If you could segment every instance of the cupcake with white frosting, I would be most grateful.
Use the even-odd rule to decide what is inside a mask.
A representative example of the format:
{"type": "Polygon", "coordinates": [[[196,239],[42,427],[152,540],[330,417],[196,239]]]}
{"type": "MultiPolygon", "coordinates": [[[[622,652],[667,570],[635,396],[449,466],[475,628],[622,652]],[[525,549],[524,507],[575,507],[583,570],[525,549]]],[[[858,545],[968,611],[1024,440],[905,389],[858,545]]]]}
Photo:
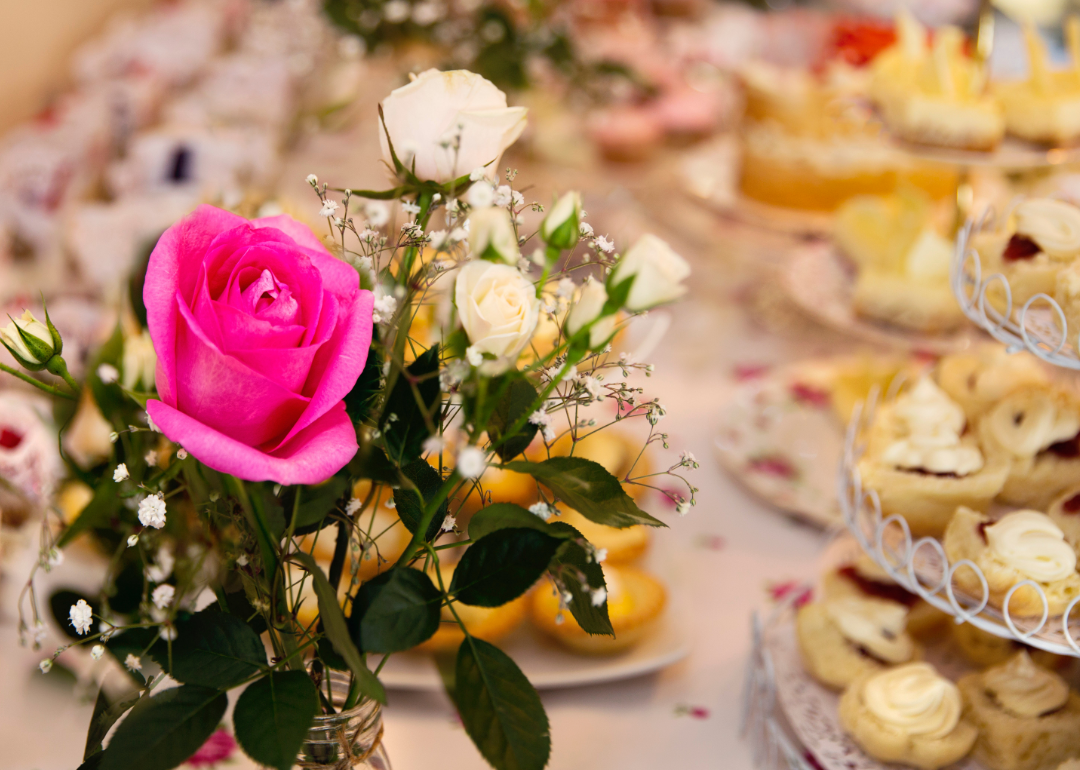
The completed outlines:
{"type": "Polygon", "coordinates": [[[974,748],[974,757],[991,770],[1037,770],[1053,767],[1077,752],[1076,737],[1080,730],[1080,697],[1056,674],[1035,664],[1026,652],[1020,651],[1003,664],[962,678],[958,684],[965,703],[964,715],[978,727],[979,735],[974,748]]]}
{"type": "Polygon", "coordinates": [[[985,510],[1001,489],[1009,470],[1008,460],[1001,452],[985,453],[977,437],[968,430],[964,410],[926,375],[894,401],[881,407],[870,431],[868,451],[859,466],[864,488],[878,492],[883,515],[899,514],[905,518],[914,535],[940,535],[957,506],[963,504],[985,510]]]}
{"type": "MultiPolygon", "coordinates": [[[[1026,580],[1036,582],[1046,598],[1050,615],[1060,615],[1071,601],[1080,594],[1080,574],[1076,572],[1077,555],[1065,539],[1062,530],[1045,514],[1031,510],[1013,511],[995,522],[985,515],[962,506],[956,512],[945,533],[943,545],[950,562],[969,559],[981,570],[986,580],[992,605],[1002,608],[1006,593],[1015,585],[1026,580]]],[[[1040,616],[1044,608],[1043,601],[1031,586],[1023,585],[1014,592],[1009,603],[1009,613],[1014,617],[1040,616]]],[[[962,589],[973,596],[982,597],[982,585],[971,569],[956,570],[954,581],[962,589]]]]}
{"type": "Polygon", "coordinates": [[[843,727],[867,754],[881,761],[899,763],[927,770],[935,770],[954,763],[968,754],[977,738],[977,729],[963,714],[961,693],[956,685],[943,677],[928,663],[911,663],[860,677],[849,686],[841,698],[839,714],[843,727]]]}

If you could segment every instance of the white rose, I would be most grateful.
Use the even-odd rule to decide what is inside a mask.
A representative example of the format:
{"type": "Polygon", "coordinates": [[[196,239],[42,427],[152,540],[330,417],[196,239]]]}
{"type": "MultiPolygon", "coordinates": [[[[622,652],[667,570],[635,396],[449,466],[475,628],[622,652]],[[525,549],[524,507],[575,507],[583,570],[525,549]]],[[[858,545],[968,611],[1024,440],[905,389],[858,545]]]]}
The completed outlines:
{"type": "Polygon", "coordinates": [[[469,242],[473,257],[503,262],[515,266],[521,256],[516,233],[508,211],[502,208],[489,207],[473,211],[469,217],[469,242]]]}
{"type": "Polygon", "coordinates": [[[473,346],[480,352],[495,355],[496,361],[486,361],[481,367],[481,372],[490,375],[498,374],[512,367],[532,337],[538,322],[540,306],[534,287],[515,267],[481,260],[473,260],[460,269],[455,286],[455,302],[461,322],[473,346]]]}
{"type": "Polygon", "coordinates": [[[540,231],[541,238],[546,242],[558,248],[565,249],[571,248],[578,242],[580,235],[581,199],[580,193],[571,191],[565,194],[558,200],[541,224],[540,231]]]}
{"type": "Polygon", "coordinates": [[[596,321],[590,330],[590,347],[595,348],[600,346],[611,334],[614,329],[615,315],[610,315],[604,318],[598,319],[608,298],[606,290],[603,284],[590,278],[582,286],[580,295],[577,302],[573,304],[567,317],[566,326],[567,335],[572,336],[589,323],[596,321]]]}
{"type": "Polygon", "coordinates": [[[625,307],[632,311],[639,311],[674,300],[683,295],[687,289],[680,283],[690,275],[690,265],[665,242],[654,235],[645,234],[631,247],[615,267],[611,277],[611,285],[616,285],[635,275],[625,307]]]}
{"type": "Polygon", "coordinates": [[[148,331],[144,331],[139,335],[126,338],[124,344],[122,362],[122,384],[125,389],[132,390],[140,383],[145,391],[152,391],[155,387],[155,380],[157,361],[157,356],[148,331]]]}
{"type": "Polygon", "coordinates": [[[21,363],[26,362],[30,364],[44,364],[51,356],[54,346],[52,335],[47,326],[36,319],[30,311],[26,309],[21,317],[12,320],[4,328],[0,329],[0,340],[21,363]],[[28,346],[19,333],[20,329],[29,336],[38,341],[41,355],[36,355],[28,346]],[[47,349],[50,355],[44,355],[47,349]]]}
{"type": "Polygon", "coordinates": [[[422,180],[444,183],[463,175],[478,167],[485,167],[489,177],[496,173],[500,156],[520,135],[525,127],[527,109],[520,107],[508,107],[505,93],[483,77],[464,70],[442,72],[430,69],[413,78],[411,83],[393,91],[382,103],[385,131],[380,131],[380,141],[384,159],[392,165],[386,133],[390,137],[399,160],[411,168],[415,165],[415,175],[422,180]],[[447,146],[460,131],[460,147],[447,146]]]}

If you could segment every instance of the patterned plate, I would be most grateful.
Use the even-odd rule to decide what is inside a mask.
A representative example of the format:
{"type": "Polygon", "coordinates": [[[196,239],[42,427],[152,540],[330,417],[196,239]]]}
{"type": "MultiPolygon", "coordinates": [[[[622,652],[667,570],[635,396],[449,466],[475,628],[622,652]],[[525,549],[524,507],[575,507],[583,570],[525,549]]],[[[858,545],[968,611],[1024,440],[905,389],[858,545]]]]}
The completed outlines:
{"type": "Polygon", "coordinates": [[[733,477],[763,499],[796,517],[820,526],[832,526],[842,522],[836,495],[836,477],[843,446],[843,429],[832,409],[830,390],[836,366],[836,361],[810,361],[767,372],[744,372],[740,383],[722,409],[720,425],[715,443],[717,458],[733,477]]]}
{"type": "Polygon", "coordinates": [[[804,312],[825,325],[838,331],[869,342],[887,344],[894,347],[940,353],[954,352],[971,346],[973,333],[970,328],[942,335],[930,335],[903,329],[863,318],[856,314],[853,304],[854,272],[831,243],[814,243],[801,246],[794,250],[782,274],[782,285],[789,298],[804,312]]]}

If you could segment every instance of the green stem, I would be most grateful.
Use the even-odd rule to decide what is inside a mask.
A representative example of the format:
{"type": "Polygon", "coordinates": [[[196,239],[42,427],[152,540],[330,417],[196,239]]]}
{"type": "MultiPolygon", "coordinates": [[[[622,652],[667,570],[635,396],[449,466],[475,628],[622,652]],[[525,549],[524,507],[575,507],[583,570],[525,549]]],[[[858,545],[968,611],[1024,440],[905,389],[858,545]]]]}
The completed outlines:
{"type": "Polygon", "coordinates": [[[546,285],[552,268],[559,256],[560,250],[548,244],[545,250],[545,266],[541,278],[536,287],[536,296],[540,299],[543,289],[546,285]]]}
{"type": "Polygon", "coordinates": [[[421,521],[417,527],[409,544],[394,566],[403,566],[409,563],[416,554],[425,544],[426,533],[441,503],[448,497],[460,480],[460,478],[455,470],[443,483],[433,497],[426,504],[421,521]]]}
{"type": "Polygon", "coordinates": [[[46,365],[46,369],[51,373],[61,377],[77,397],[81,391],[81,387],[68,371],[64,359],[58,355],[54,355],[46,365]]]}
{"type": "Polygon", "coordinates": [[[41,382],[30,376],[11,367],[4,364],[0,363],[0,371],[8,373],[51,395],[64,398],[71,400],[76,400],[76,396],[60,390],[54,387],[41,382]]]}
{"type": "MultiPolygon", "coordinates": [[[[432,212],[431,208],[433,193],[424,189],[419,195],[417,202],[420,207],[416,220],[422,230],[426,231],[432,212]]],[[[398,283],[403,286],[408,286],[410,280],[412,269],[418,250],[417,246],[410,246],[404,254],[398,276],[398,283]]]]}
{"type": "Polygon", "coordinates": [[[524,411],[520,417],[503,433],[499,441],[494,442],[489,446],[489,450],[495,450],[510,438],[518,435],[532,414],[543,406],[549,396],[561,382],[564,374],[567,370],[581,361],[587,351],[575,354],[569,352],[567,359],[556,375],[552,378],[544,389],[539,395],[530,408],[524,411]]]}

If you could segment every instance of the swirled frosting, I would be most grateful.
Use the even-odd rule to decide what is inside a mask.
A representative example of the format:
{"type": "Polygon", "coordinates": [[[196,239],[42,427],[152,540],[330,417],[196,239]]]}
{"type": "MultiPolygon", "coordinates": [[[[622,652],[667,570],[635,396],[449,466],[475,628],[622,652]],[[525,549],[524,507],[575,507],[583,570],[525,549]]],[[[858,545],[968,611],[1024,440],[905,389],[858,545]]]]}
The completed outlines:
{"type": "Polygon", "coordinates": [[[983,465],[983,456],[977,447],[961,444],[961,436],[966,420],[963,410],[940,389],[929,376],[923,376],[910,391],[895,400],[892,411],[897,438],[885,448],[881,458],[885,463],[901,469],[918,469],[940,474],[952,474],[963,476],[979,471],[983,465]]]}
{"type": "Polygon", "coordinates": [[[825,605],[826,614],[837,626],[845,638],[862,647],[878,659],[890,663],[902,663],[912,659],[915,645],[905,631],[907,616],[907,608],[894,602],[875,598],[846,597],[828,601],[825,605]]]}
{"type": "Polygon", "coordinates": [[[1051,398],[1036,398],[1033,403],[1024,404],[1023,409],[1011,408],[1006,403],[993,410],[989,418],[991,431],[1000,444],[1019,457],[1033,456],[1054,444],[1075,437],[1080,430],[1080,416],[1069,410],[1059,409],[1051,398]]]}
{"type": "Polygon", "coordinates": [[[1002,709],[1019,717],[1037,717],[1056,710],[1065,705],[1069,696],[1069,687],[1059,676],[1035,664],[1030,658],[1026,651],[1021,651],[1001,665],[988,669],[983,676],[984,687],[1002,709]]]}
{"type": "Polygon", "coordinates": [[[1080,253],[1080,211],[1077,207],[1059,200],[1047,198],[1035,198],[1024,201],[1016,208],[1017,232],[1030,238],[1049,256],[1056,259],[1068,259],[1080,253]]]}
{"type": "Polygon", "coordinates": [[[1030,510],[1022,510],[1008,514],[994,524],[985,528],[985,534],[990,550],[1002,561],[1029,579],[1044,583],[1065,579],[1076,571],[1076,554],[1070,545],[1065,541],[1063,531],[1045,514],[1030,510]]]}
{"type": "Polygon", "coordinates": [[[961,713],[961,697],[958,688],[951,682],[938,674],[929,663],[908,663],[872,676],[863,684],[863,699],[869,712],[885,725],[904,734],[929,738],[941,738],[952,732],[958,724],[961,713]]]}

